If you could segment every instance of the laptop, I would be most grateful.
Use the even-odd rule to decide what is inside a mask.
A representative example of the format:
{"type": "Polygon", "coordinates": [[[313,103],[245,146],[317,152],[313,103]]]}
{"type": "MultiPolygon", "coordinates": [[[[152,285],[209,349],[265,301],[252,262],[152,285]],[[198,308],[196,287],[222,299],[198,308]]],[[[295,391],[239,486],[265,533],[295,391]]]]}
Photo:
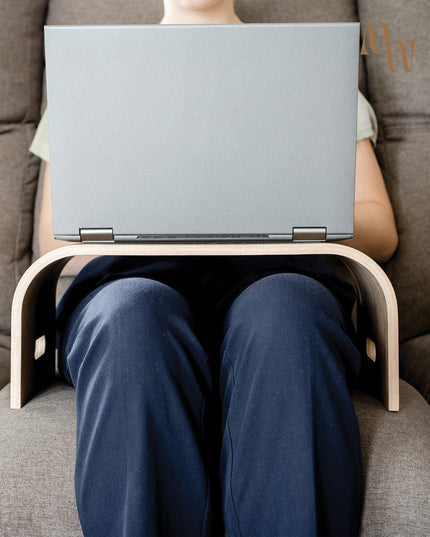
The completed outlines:
{"type": "Polygon", "coordinates": [[[45,37],[54,237],[64,240],[91,242],[210,242],[321,241],[351,238],[353,231],[359,41],[359,23],[259,24],[75,26],[45,26],[45,37]]]}

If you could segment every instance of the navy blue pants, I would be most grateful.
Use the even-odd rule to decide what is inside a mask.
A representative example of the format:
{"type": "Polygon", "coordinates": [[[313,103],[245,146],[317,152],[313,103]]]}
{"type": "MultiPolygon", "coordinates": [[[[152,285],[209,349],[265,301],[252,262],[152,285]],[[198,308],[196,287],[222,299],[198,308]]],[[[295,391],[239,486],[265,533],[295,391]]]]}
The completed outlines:
{"type": "Polygon", "coordinates": [[[325,286],[309,276],[291,273],[278,273],[261,278],[240,291],[218,326],[208,327],[203,314],[194,312],[182,294],[166,284],[149,278],[135,277],[109,281],[92,291],[76,306],[66,326],[60,350],[60,369],[76,389],[77,413],[77,447],[75,485],[78,512],[85,537],[202,537],[223,535],[223,526],[229,537],[263,537],[352,536],[358,534],[361,505],[361,449],[358,425],[349,390],[360,368],[360,354],[348,329],[349,321],[333,294],[325,286]]]}

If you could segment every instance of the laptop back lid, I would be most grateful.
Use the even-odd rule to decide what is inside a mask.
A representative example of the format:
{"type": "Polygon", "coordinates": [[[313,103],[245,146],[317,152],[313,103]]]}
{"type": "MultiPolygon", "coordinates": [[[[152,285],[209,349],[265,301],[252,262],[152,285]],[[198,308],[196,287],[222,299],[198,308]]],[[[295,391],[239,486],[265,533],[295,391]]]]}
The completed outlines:
{"type": "Polygon", "coordinates": [[[45,27],[54,236],[71,240],[293,240],[338,239],[352,236],[353,228],[359,29],[359,23],[323,24],[163,25],[45,27]]]}

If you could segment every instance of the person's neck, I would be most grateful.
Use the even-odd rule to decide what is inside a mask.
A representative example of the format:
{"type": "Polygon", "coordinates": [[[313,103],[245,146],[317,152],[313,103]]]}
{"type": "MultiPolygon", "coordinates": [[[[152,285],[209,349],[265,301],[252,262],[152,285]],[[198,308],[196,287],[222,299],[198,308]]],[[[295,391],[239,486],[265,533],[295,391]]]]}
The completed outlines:
{"type": "Polygon", "coordinates": [[[237,16],[234,10],[228,11],[224,8],[220,6],[216,6],[205,10],[190,10],[178,8],[174,8],[166,9],[163,17],[159,24],[228,24],[243,23],[237,16]]]}

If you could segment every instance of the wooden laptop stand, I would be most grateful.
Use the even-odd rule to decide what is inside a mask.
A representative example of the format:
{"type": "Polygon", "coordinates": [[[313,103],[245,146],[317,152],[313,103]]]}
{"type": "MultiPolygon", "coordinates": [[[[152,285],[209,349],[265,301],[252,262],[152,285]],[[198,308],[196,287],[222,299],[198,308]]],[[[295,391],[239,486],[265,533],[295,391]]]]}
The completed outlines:
{"type": "Polygon", "coordinates": [[[399,411],[398,319],[397,302],[392,285],[382,268],[369,257],[355,249],[335,243],[298,243],[216,244],[75,244],[51,251],[32,264],[22,277],[15,291],[12,307],[11,342],[11,408],[19,409],[42,387],[48,385],[55,377],[55,305],[57,280],[63,268],[72,257],[82,255],[149,256],[194,255],[332,255],[342,260],[355,279],[360,312],[366,312],[365,328],[367,337],[367,353],[378,365],[381,387],[381,399],[389,411],[399,411]]]}

